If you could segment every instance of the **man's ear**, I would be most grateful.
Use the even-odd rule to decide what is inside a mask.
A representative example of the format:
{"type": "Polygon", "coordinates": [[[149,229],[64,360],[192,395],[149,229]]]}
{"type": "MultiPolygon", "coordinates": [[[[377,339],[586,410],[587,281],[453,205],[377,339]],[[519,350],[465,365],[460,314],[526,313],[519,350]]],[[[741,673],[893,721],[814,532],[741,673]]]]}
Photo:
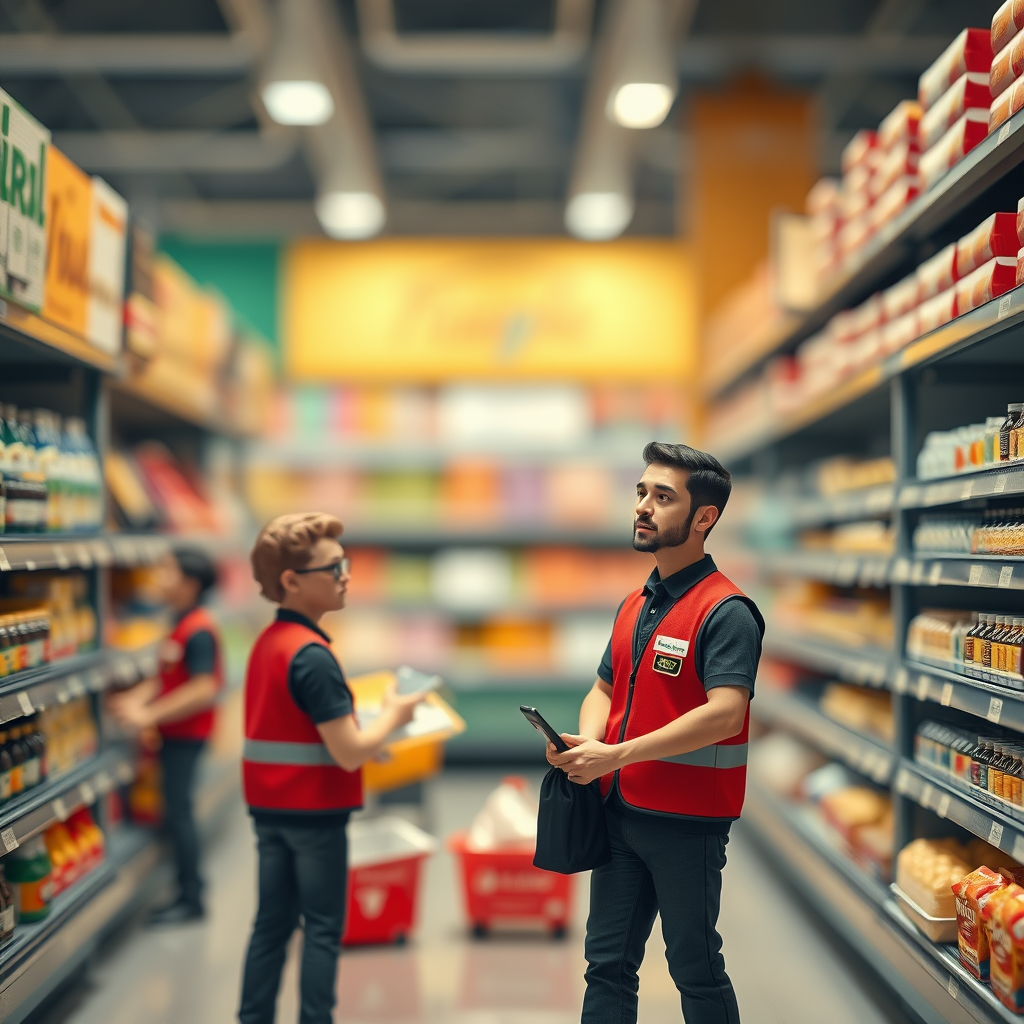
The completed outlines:
{"type": "Polygon", "coordinates": [[[706,533],[715,523],[719,517],[719,510],[714,505],[700,507],[694,522],[694,529],[698,532],[706,533]]]}
{"type": "Polygon", "coordinates": [[[286,569],[281,572],[279,580],[282,590],[286,593],[294,593],[298,587],[298,578],[292,569],[286,569]]]}

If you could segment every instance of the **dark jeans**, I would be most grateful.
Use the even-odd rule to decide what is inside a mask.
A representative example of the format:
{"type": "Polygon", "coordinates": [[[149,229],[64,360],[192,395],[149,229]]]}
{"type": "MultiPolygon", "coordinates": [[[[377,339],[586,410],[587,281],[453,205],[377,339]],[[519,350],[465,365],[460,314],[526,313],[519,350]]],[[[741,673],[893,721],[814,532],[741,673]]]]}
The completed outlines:
{"type": "Polygon", "coordinates": [[[615,795],[606,804],[612,861],[592,872],[590,914],[587,927],[586,958],[588,963],[582,1024],[635,1024],[637,1017],[638,972],[656,915],[660,912],[670,974],[679,992],[685,1024],[740,1024],[735,992],[725,970],[721,936],[716,931],[727,835],[688,834],[680,821],[627,809],[615,795]]]}
{"type": "Polygon", "coordinates": [[[192,805],[198,761],[206,745],[204,740],[186,740],[164,739],[160,752],[165,808],[165,827],[171,841],[177,869],[180,900],[194,906],[201,906],[203,885],[199,871],[199,841],[192,805]]]}
{"type": "Polygon", "coordinates": [[[304,931],[300,984],[301,1005],[300,1024],[331,1024],[335,998],[337,963],[345,920],[347,885],[347,853],[346,818],[329,825],[323,823],[286,825],[255,823],[259,859],[258,880],[259,904],[245,964],[239,1019],[243,1024],[273,1024],[277,996],[288,943],[301,917],[304,931]]]}

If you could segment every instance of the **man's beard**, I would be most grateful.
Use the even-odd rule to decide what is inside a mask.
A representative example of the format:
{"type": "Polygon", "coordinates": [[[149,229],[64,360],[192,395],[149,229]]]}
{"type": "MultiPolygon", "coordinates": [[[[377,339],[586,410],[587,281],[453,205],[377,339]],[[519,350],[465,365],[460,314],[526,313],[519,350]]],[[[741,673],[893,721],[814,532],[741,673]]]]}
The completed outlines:
{"type": "Polygon", "coordinates": [[[693,517],[692,512],[683,524],[677,527],[668,529],[663,532],[655,530],[652,536],[637,536],[636,527],[642,522],[650,526],[650,521],[635,519],[634,527],[633,548],[638,551],[648,553],[653,553],[665,547],[676,547],[685,543],[689,535],[693,517]]]}

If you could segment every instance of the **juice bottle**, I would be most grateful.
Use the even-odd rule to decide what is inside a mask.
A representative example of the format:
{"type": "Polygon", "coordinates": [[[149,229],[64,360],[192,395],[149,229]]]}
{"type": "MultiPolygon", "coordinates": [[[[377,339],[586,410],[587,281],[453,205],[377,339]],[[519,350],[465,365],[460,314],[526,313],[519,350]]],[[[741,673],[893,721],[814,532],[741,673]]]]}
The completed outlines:
{"type": "Polygon", "coordinates": [[[14,887],[19,920],[29,922],[43,920],[50,912],[50,904],[52,897],[52,867],[43,836],[37,836],[6,856],[5,861],[10,881],[14,887]]]}
{"type": "Polygon", "coordinates": [[[8,731],[8,739],[6,745],[12,761],[11,783],[12,799],[17,797],[26,789],[23,771],[28,752],[26,747],[20,740],[20,730],[11,727],[8,731]]]}
{"type": "Polygon", "coordinates": [[[973,663],[974,655],[975,638],[980,628],[980,618],[979,613],[973,612],[971,618],[971,624],[963,636],[962,657],[963,664],[973,663]]]}
{"type": "Polygon", "coordinates": [[[23,780],[25,789],[33,788],[41,783],[42,777],[40,761],[38,753],[30,739],[32,731],[31,726],[25,725],[19,728],[19,738],[26,751],[27,756],[22,769],[23,780]]]}
{"type": "Polygon", "coordinates": [[[48,777],[47,748],[46,739],[37,717],[30,718],[30,729],[26,739],[30,747],[34,752],[39,764],[40,783],[48,777]]]}

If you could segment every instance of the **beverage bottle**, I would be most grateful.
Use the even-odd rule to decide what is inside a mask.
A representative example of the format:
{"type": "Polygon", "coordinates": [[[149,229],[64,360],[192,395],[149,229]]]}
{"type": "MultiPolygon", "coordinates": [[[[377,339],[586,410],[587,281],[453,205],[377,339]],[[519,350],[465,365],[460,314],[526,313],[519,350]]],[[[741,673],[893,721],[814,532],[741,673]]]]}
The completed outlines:
{"type": "Polygon", "coordinates": [[[92,530],[100,528],[103,522],[103,478],[99,458],[92,440],[87,431],[84,420],[78,417],[70,417],[66,424],[69,448],[73,454],[74,465],[75,485],[80,496],[80,510],[77,516],[78,522],[77,529],[92,530]]]}
{"type": "Polygon", "coordinates": [[[974,659],[974,653],[975,639],[980,626],[980,618],[979,613],[975,612],[971,614],[971,622],[963,638],[961,663],[972,663],[974,659]]]}
{"type": "Polygon", "coordinates": [[[9,880],[14,886],[20,921],[31,922],[42,920],[49,914],[52,895],[52,867],[44,839],[41,835],[35,837],[5,857],[9,880]]]}
{"type": "Polygon", "coordinates": [[[14,891],[6,877],[3,862],[0,862],[0,945],[6,944],[13,937],[16,923],[16,904],[14,891]]]}
{"type": "Polygon", "coordinates": [[[974,649],[975,659],[975,668],[982,669],[990,663],[991,653],[991,637],[995,630],[995,616],[991,614],[983,615],[984,626],[978,636],[974,649]]]}
{"type": "Polygon", "coordinates": [[[26,751],[26,758],[22,768],[23,783],[26,790],[33,788],[39,785],[42,780],[41,764],[38,751],[31,740],[33,729],[31,725],[25,725],[19,728],[19,738],[26,751]]]}
{"type": "Polygon", "coordinates": [[[46,491],[46,517],[44,523],[47,532],[59,532],[62,528],[62,518],[59,462],[60,456],[59,438],[56,434],[53,423],[53,414],[44,409],[36,409],[33,415],[32,424],[37,443],[36,455],[37,469],[46,491]]]}
{"type": "Polygon", "coordinates": [[[10,754],[12,762],[11,784],[12,798],[17,798],[25,791],[24,764],[28,757],[27,747],[21,742],[19,729],[13,727],[8,730],[8,738],[6,746],[10,754]]]}
{"type": "Polygon", "coordinates": [[[32,412],[26,409],[19,409],[18,414],[19,429],[24,440],[26,454],[25,463],[26,467],[22,474],[22,482],[26,492],[26,496],[32,507],[30,528],[26,532],[44,532],[46,528],[47,502],[45,479],[39,468],[39,443],[34,430],[32,412]]]}
{"type": "Polygon", "coordinates": [[[1010,461],[1014,461],[1019,459],[1024,458],[1024,437],[1021,436],[1024,431],[1024,408],[1018,414],[1017,418],[1011,427],[1009,444],[1010,450],[1010,461]]]}
{"type": "Polygon", "coordinates": [[[1006,671],[1009,678],[1010,685],[1017,689],[1024,689],[1024,676],[1022,676],[1022,652],[1024,652],[1024,617],[1013,617],[1012,622],[1012,633],[1006,642],[1006,671]]]}
{"type": "Polygon", "coordinates": [[[30,720],[30,727],[27,739],[30,748],[34,753],[39,765],[39,782],[45,781],[48,775],[47,746],[46,738],[37,717],[33,716],[30,720]]]}
{"type": "Polygon", "coordinates": [[[13,796],[12,786],[13,782],[13,763],[8,746],[8,731],[0,731],[0,805],[7,803],[13,796]]]}
{"type": "Polygon", "coordinates": [[[1010,403],[1007,407],[1007,415],[999,429],[999,461],[1005,462],[1010,460],[1010,437],[1012,429],[1024,408],[1024,403],[1010,403]]]}

